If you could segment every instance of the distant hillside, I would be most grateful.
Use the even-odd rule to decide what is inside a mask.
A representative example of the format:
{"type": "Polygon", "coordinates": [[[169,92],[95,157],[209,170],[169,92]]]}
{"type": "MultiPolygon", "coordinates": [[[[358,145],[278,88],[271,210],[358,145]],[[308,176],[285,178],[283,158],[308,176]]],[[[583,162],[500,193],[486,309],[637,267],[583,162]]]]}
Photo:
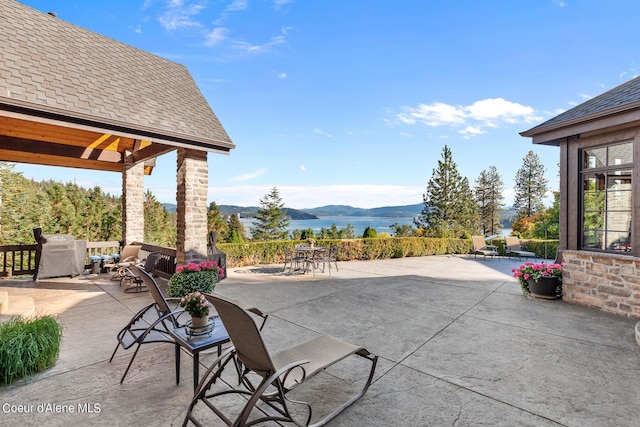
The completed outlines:
{"type": "Polygon", "coordinates": [[[362,208],[355,208],[350,206],[340,205],[331,205],[310,209],[303,209],[304,212],[310,213],[320,217],[329,216],[347,216],[370,217],[412,217],[420,214],[424,206],[421,202],[420,204],[400,206],[393,206],[372,208],[368,209],[362,208]]]}
{"type": "MultiPolygon", "coordinates": [[[[301,210],[286,208],[288,216],[295,220],[316,219],[319,217],[351,216],[356,217],[375,217],[398,218],[414,217],[420,214],[425,205],[421,203],[420,204],[399,206],[392,206],[372,208],[368,209],[352,207],[347,205],[330,205],[309,209],[303,209],[301,210]]],[[[232,205],[218,205],[222,215],[230,215],[239,213],[242,218],[254,218],[257,213],[258,207],[244,207],[232,205]]],[[[506,208],[501,211],[500,215],[503,226],[509,228],[512,222],[515,218],[516,212],[513,208],[506,208]]],[[[176,211],[177,206],[174,204],[168,204],[166,203],[162,205],[170,212],[176,211]]]]}
{"type": "MultiPolygon", "coordinates": [[[[219,205],[220,213],[225,216],[230,215],[240,214],[240,217],[245,218],[252,218],[256,216],[258,207],[245,207],[230,205],[219,205]]],[[[286,208],[286,214],[292,219],[298,220],[313,219],[319,219],[315,215],[299,210],[286,208]]],[[[177,206],[173,204],[164,203],[163,205],[168,212],[172,212],[176,210],[177,206]]]]}

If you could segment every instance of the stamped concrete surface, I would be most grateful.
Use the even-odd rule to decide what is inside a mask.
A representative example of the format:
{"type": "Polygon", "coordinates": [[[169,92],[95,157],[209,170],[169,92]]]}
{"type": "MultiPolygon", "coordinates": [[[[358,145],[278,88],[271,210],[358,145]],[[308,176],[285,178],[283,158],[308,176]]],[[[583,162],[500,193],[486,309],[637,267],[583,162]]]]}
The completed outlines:
{"type": "MultiPolygon", "coordinates": [[[[611,315],[558,301],[537,300],[523,297],[510,269],[520,264],[519,260],[473,258],[468,256],[433,256],[385,260],[338,262],[339,271],[313,275],[288,274],[278,264],[231,269],[228,278],[218,284],[215,291],[270,313],[264,332],[265,340],[273,352],[323,333],[363,346],[380,357],[374,382],[364,397],[329,424],[333,426],[556,426],[640,426],[640,349],[635,339],[636,320],[611,315]]],[[[59,362],[52,368],[25,381],[0,388],[0,425],[66,426],[71,424],[117,426],[139,425],[158,426],[181,425],[192,394],[192,359],[183,352],[180,385],[175,385],[174,348],[170,343],[143,346],[123,384],[118,383],[133,351],[119,351],[112,364],[107,362],[116,344],[116,334],[138,309],[152,302],[148,294],[128,294],[108,275],[87,274],[73,279],[51,279],[35,284],[28,280],[0,280],[0,291],[34,298],[37,312],[56,314],[65,329],[59,362]]],[[[348,360],[316,376],[293,396],[310,402],[314,408],[314,420],[326,413],[352,389],[357,387],[367,371],[355,360],[348,360]]],[[[201,355],[202,374],[215,358],[214,352],[201,355]]],[[[224,425],[208,412],[201,412],[207,425],[224,425]]],[[[222,402],[226,409],[238,408],[234,402],[222,402]]]]}

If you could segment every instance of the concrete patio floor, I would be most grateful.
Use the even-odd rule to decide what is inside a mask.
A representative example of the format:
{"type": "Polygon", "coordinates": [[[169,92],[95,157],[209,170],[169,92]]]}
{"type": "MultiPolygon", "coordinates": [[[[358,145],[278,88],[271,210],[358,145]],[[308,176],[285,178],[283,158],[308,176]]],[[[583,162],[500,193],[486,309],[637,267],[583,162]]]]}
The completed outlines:
{"type": "MultiPolygon", "coordinates": [[[[283,274],[279,265],[230,269],[229,276],[216,287],[216,292],[255,306],[270,314],[264,332],[266,342],[274,351],[323,333],[363,346],[380,357],[374,382],[365,396],[332,422],[332,426],[473,426],[477,425],[528,426],[640,426],[640,350],[633,334],[636,321],[557,301],[536,300],[524,297],[510,270],[521,263],[516,260],[475,258],[467,256],[432,256],[389,260],[340,262],[338,272],[302,276],[283,274]]],[[[0,289],[12,294],[33,296],[38,312],[56,314],[65,329],[60,357],[53,369],[0,389],[0,425],[55,426],[62,425],[162,426],[181,425],[192,394],[191,359],[183,353],[180,385],[175,384],[173,347],[170,343],[143,346],[123,384],[118,383],[133,350],[119,353],[111,364],[107,362],[116,344],[116,334],[138,309],[152,302],[148,294],[126,294],[109,275],[88,274],[72,279],[52,279],[36,283],[26,280],[0,280],[0,289]],[[61,409],[74,408],[74,412],[55,412],[55,405],[61,409]],[[17,413],[19,404],[32,412],[17,413]]],[[[331,408],[331,399],[363,374],[351,366],[320,374],[301,389],[319,415],[331,408]]],[[[215,357],[213,353],[201,356],[202,365],[208,366],[215,357]]],[[[223,425],[211,417],[211,425],[223,425]]]]}

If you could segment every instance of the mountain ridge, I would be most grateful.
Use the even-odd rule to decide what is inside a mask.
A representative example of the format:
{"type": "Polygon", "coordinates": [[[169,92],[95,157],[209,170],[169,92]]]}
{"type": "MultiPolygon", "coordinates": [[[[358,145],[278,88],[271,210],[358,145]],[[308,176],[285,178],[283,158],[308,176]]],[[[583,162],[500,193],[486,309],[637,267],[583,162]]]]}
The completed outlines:
{"type": "MultiPolygon", "coordinates": [[[[348,216],[375,217],[412,217],[420,214],[424,205],[422,203],[413,205],[389,206],[370,208],[359,208],[346,205],[328,205],[314,208],[300,209],[286,208],[286,214],[293,219],[317,219],[324,216],[348,216]]],[[[240,214],[240,218],[251,218],[256,216],[259,208],[253,206],[247,207],[232,205],[217,205],[222,215],[240,214]]],[[[175,204],[165,203],[163,205],[167,211],[172,212],[176,210],[177,206],[175,204]]]]}

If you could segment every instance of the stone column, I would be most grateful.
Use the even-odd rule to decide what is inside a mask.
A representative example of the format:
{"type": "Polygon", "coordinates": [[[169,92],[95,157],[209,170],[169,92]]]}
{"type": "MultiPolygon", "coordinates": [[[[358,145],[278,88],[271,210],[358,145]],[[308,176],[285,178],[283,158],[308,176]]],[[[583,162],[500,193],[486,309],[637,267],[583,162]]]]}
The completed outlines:
{"type": "Polygon", "coordinates": [[[177,220],[176,261],[178,265],[184,264],[185,260],[193,258],[207,258],[207,209],[208,175],[207,152],[181,148],[177,151],[177,220]]]}
{"type": "Polygon", "coordinates": [[[125,245],[135,241],[143,243],[144,235],[144,163],[131,164],[131,157],[127,156],[123,165],[122,180],[123,184],[122,197],[123,239],[125,245]]]}

